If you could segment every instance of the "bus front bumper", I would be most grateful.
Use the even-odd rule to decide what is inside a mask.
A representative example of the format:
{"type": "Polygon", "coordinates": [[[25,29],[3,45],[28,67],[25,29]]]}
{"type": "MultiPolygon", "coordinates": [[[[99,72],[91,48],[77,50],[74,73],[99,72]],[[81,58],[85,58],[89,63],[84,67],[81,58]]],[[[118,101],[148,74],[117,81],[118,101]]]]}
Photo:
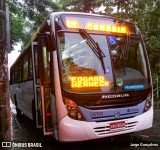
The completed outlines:
{"type": "Polygon", "coordinates": [[[130,133],[146,129],[152,127],[153,117],[153,107],[151,107],[151,109],[141,115],[131,118],[121,120],[117,120],[104,122],[90,122],[74,120],[67,116],[62,119],[59,123],[59,141],[62,142],[69,142],[84,141],[88,140],[101,138],[113,136],[117,135],[130,133]],[[110,124],[113,123],[122,122],[122,120],[126,124],[124,128],[120,128],[111,130],[110,128],[110,124]]]}

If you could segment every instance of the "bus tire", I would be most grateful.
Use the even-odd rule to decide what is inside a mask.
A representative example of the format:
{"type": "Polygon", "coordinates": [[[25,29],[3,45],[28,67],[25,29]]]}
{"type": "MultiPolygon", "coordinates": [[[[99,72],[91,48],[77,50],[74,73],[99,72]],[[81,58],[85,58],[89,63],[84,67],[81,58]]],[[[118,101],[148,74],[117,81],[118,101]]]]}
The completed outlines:
{"type": "Polygon", "coordinates": [[[36,126],[36,115],[35,104],[35,100],[33,100],[32,103],[32,114],[34,126],[36,126]]]}
{"type": "Polygon", "coordinates": [[[14,94],[15,105],[17,114],[17,116],[20,116],[21,115],[21,111],[18,107],[16,97],[14,94]]]}

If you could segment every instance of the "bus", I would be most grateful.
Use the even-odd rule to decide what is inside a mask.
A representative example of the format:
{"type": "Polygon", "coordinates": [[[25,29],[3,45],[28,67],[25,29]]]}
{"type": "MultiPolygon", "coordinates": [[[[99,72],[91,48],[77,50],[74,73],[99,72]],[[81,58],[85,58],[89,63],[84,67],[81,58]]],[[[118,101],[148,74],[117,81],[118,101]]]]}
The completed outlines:
{"type": "Polygon", "coordinates": [[[49,15],[31,39],[29,43],[24,49],[12,66],[10,71],[11,79],[11,98],[16,107],[18,115],[22,113],[29,117],[37,127],[42,129],[44,135],[51,135],[57,140],[61,142],[69,142],[82,141],[108,137],[123,134],[127,134],[146,129],[152,127],[153,117],[153,103],[152,84],[149,63],[145,46],[141,33],[137,26],[127,21],[103,15],[74,12],[56,12],[49,15]]]}

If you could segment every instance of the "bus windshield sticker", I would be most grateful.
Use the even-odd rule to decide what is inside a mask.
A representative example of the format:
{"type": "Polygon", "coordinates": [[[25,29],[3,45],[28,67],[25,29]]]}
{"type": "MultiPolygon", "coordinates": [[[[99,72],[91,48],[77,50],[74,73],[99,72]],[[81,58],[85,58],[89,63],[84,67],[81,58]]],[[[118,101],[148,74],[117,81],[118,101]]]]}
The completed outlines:
{"type": "Polygon", "coordinates": [[[109,43],[112,45],[116,45],[117,43],[116,37],[112,36],[108,36],[109,40],[109,43]]]}
{"type": "Polygon", "coordinates": [[[122,78],[118,78],[116,79],[116,83],[118,86],[122,86],[123,84],[123,79],[122,78]]]}
{"type": "Polygon", "coordinates": [[[140,90],[144,89],[144,85],[142,84],[129,84],[131,85],[126,85],[124,86],[124,90],[140,90]]]}
{"type": "Polygon", "coordinates": [[[75,77],[77,76],[72,76],[71,78],[70,76],[71,84],[71,88],[88,88],[95,87],[93,88],[98,87],[96,88],[101,87],[109,87],[109,83],[110,84],[108,80],[107,82],[103,76],[81,76],[75,77]]]}
{"type": "Polygon", "coordinates": [[[111,73],[111,68],[110,67],[106,67],[106,73],[111,73]]]}

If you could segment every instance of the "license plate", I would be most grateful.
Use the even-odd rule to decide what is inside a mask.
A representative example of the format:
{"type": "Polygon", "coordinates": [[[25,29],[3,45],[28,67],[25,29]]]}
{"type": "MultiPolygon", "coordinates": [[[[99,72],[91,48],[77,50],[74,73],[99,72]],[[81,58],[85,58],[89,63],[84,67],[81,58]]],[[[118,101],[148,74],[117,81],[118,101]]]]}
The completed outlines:
{"type": "Polygon", "coordinates": [[[120,121],[122,122],[116,122],[110,123],[110,129],[114,129],[125,128],[126,124],[125,121],[120,121]]]}

